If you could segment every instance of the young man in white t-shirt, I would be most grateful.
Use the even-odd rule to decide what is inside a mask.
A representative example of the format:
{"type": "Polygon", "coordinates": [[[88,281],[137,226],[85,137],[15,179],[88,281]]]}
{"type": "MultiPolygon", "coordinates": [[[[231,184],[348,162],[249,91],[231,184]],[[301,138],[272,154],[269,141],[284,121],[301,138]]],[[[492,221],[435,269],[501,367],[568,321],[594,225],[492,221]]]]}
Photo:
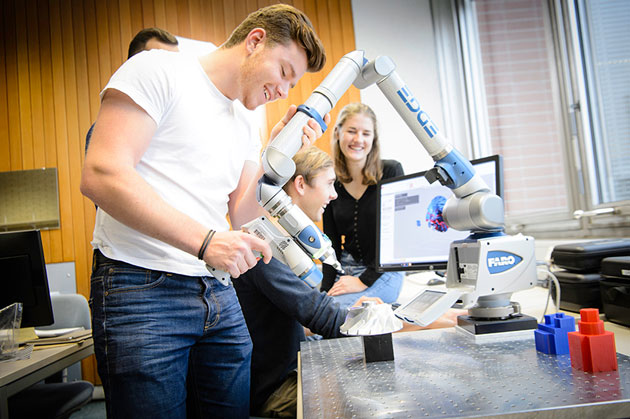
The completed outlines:
{"type": "MultiPolygon", "coordinates": [[[[234,289],[207,275],[206,264],[225,271],[235,278],[257,264],[253,251],[262,253],[265,263],[272,257],[269,246],[258,238],[238,231],[242,224],[264,213],[255,198],[255,183],[262,173],[259,163],[260,142],[244,111],[284,97],[306,71],[319,71],[325,63],[325,52],[306,15],[291,6],[276,4],[250,14],[220,48],[200,58],[159,50],[149,51],[132,57],[114,74],[101,94],[102,102],[85,162],[80,190],[98,205],[93,243],[95,249],[91,285],[93,332],[99,373],[104,386],[109,417],[248,417],[251,342],[234,289]],[[233,230],[229,232],[228,214],[233,230]]],[[[322,132],[313,119],[304,128],[303,143],[312,143],[322,132]]],[[[293,106],[271,132],[272,139],[291,118],[297,109],[293,106]]]]}
{"type": "MultiPolygon", "coordinates": [[[[154,49],[161,49],[175,52],[179,52],[179,43],[176,37],[169,32],[163,29],[155,27],[149,27],[139,31],[130,42],[128,49],[128,59],[137,54],[143,51],[148,51],[154,49]]],[[[94,125],[92,124],[86,135],[85,152],[87,153],[94,125]]]]}

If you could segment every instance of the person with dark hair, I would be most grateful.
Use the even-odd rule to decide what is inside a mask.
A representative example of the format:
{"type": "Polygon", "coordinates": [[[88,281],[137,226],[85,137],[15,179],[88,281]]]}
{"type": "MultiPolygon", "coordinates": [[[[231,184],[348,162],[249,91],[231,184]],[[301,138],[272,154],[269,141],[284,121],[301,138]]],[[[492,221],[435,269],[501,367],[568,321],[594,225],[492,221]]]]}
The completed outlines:
{"type": "Polygon", "coordinates": [[[381,160],[380,155],[380,148],[376,115],[370,107],[362,103],[350,103],[340,111],[331,140],[331,146],[337,178],[336,187],[339,197],[326,208],[323,222],[324,232],[331,240],[337,257],[346,273],[340,277],[331,266],[324,265],[323,272],[322,290],[338,299],[341,305],[347,307],[362,295],[380,297],[386,304],[395,302],[402,288],[403,278],[402,272],[377,272],[375,267],[376,249],[376,185],[379,180],[404,175],[401,164],[395,160],[381,160]]]}
{"type": "MultiPolygon", "coordinates": [[[[236,29],[225,44],[201,57],[158,50],[143,52],[126,61],[111,78],[101,94],[101,106],[83,168],[80,191],[98,205],[93,240],[94,253],[91,283],[92,320],[98,372],[103,382],[108,417],[248,417],[252,343],[232,283],[209,275],[208,265],[238,277],[258,263],[255,254],[261,254],[266,264],[271,258],[271,249],[263,240],[239,230],[243,223],[266,214],[255,198],[256,183],[263,173],[260,163],[260,138],[245,112],[286,96],[306,71],[319,71],[325,63],[325,51],[306,15],[290,5],[276,4],[251,13],[236,29]]],[[[318,123],[311,118],[303,128],[303,144],[310,144],[323,134],[318,123]]],[[[293,105],[269,134],[272,140],[297,112],[293,105]]]]}
{"type": "Polygon", "coordinates": [[[129,45],[128,52],[128,59],[140,52],[147,50],[158,49],[162,49],[176,52],[180,51],[178,47],[179,43],[176,37],[169,32],[163,29],[154,27],[146,28],[139,31],[132,40],[129,45]]]}

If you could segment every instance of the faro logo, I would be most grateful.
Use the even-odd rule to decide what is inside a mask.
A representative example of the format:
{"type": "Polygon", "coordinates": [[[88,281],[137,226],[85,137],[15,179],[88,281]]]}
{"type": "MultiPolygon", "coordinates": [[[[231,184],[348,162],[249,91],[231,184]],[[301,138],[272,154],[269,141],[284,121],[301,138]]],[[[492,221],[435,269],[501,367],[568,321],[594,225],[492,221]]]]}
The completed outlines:
{"type": "Polygon", "coordinates": [[[488,259],[488,263],[489,267],[512,265],[516,262],[514,256],[502,256],[504,257],[500,257],[490,258],[488,259]]]}
{"type": "Polygon", "coordinates": [[[514,267],[523,260],[521,257],[515,254],[507,252],[501,251],[489,251],[487,258],[487,264],[489,272],[493,274],[504,272],[514,267]]]}
{"type": "Polygon", "coordinates": [[[430,138],[433,138],[436,133],[437,135],[437,129],[435,125],[426,112],[422,111],[418,102],[408,90],[407,86],[403,86],[397,93],[406,105],[411,112],[418,112],[417,117],[418,121],[430,138]]]}

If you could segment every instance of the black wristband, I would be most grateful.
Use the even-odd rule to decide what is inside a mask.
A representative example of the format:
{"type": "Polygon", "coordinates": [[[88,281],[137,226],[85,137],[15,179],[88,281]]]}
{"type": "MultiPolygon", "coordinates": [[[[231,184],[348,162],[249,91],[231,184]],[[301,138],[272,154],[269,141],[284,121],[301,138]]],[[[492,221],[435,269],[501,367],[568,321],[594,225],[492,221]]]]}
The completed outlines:
{"type": "Polygon", "coordinates": [[[216,231],[212,229],[210,229],[205,237],[203,242],[198,253],[198,259],[203,260],[203,256],[205,252],[205,251],[216,231]]]}

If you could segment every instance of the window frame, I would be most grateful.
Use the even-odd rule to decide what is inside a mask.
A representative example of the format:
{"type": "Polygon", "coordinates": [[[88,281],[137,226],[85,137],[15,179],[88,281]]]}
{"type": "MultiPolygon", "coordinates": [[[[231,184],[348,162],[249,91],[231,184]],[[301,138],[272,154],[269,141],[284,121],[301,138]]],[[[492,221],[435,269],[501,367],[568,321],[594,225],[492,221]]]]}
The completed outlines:
{"type": "MultiPolygon", "coordinates": [[[[554,55],[557,80],[554,80],[559,92],[558,111],[564,157],[563,165],[565,176],[568,210],[508,217],[506,231],[511,234],[520,232],[542,238],[615,237],[630,236],[630,200],[594,204],[594,197],[598,196],[597,169],[591,134],[593,128],[586,82],[584,47],[581,43],[580,30],[577,19],[577,3],[584,0],[562,0],[546,3],[546,19],[551,31],[551,48],[554,55]],[[574,212],[578,210],[589,212],[603,212],[605,215],[575,217],[574,212]],[[605,213],[613,208],[615,213],[605,213]]],[[[471,158],[478,158],[491,153],[489,127],[478,41],[474,0],[452,0],[448,2],[432,0],[434,27],[451,27],[456,33],[447,36],[457,41],[457,50],[460,55],[459,60],[438,60],[440,66],[460,62],[460,87],[466,100],[466,124],[472,153],[471,158]]],[[[454,52],[446,50],[440,41],[446,35],[436,29],[437,53],[448,56],[454,52]]],[[[457,77],[451,77],[445,84],[457,83],[457,77]]]]}

